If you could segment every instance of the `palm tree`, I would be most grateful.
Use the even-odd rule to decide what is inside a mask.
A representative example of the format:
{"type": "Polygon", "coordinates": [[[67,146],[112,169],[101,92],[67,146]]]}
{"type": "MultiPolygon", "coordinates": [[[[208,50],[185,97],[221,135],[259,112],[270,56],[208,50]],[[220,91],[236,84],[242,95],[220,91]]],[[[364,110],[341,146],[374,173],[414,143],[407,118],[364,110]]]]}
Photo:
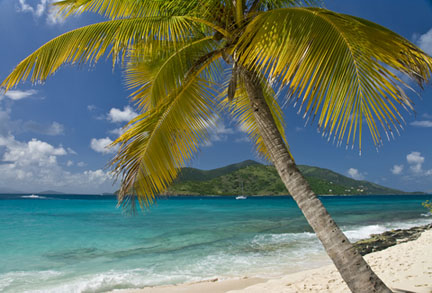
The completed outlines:
{"type": "Polygon", "coordinates": [[[375,145],[380,146],[382,129],[388,137],[400,128],[403,121],[399,108],[412,109],[412,102],[401,87],[405,85],[398,72],[405,74],[422,86],[431,76],[432,58],[405,39],[385,28],[363,19],[310,6],[312,1],[288,0],[122,0],[63,0],[56,5],[65,16],[90,11],[104,15],[108,20],[71,31],[49,41],[21,62],[1,84],[6,91],[31,75],[32,82],[43,81],[63,64],[95,63],[103,56],[112,55],[113,65],[121,63],[124,68],[128,87],[134,90],[131,96],[141,114],[129,123],[124,132],[114,143],[120,147],[111,164],[121,183],[119,204],[148,206],[177,176],[180,168],[186,165],[208,137],[208,130],[214,125],[221,108],[225,108],[249,134],[257,146],[258,152],[273,162],[281,178],[320,240],[345,281],[353,292],[391,292],[374,273],[338,227],[297,168],[285,138],[283,116],[277,97],[281,96],[298,104],[305,117],[317,118],[318,126],[324,135],[341,143],[361,145],[363,122],[367,124],[375,145]],[[218,82],[227,75],[228,79],[219,87],[218,82]]]}

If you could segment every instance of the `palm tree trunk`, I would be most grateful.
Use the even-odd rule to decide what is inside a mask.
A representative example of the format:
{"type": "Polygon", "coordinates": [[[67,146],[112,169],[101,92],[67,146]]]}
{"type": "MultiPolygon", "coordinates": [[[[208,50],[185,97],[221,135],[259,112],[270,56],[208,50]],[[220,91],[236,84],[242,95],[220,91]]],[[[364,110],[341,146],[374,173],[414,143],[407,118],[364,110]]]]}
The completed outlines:
{"type": "Polygon", "coordinates": [[[352,292],[358,293],[371,292],[392,292],[377,276],[336,224],[320,201],[311,189],[308,183],[298,169],[295,163],[291,157],[278,130],[268,107],[264,99],[263,92],[259,82],[254,78],[254,73],[242,68],[241,73],[251,105],[253,109],[258,128],[271,158],[279,174],[287,189],[300,208],[308,222],[322,243],[327,253],[332,260],[344,280],[352,292]]]}

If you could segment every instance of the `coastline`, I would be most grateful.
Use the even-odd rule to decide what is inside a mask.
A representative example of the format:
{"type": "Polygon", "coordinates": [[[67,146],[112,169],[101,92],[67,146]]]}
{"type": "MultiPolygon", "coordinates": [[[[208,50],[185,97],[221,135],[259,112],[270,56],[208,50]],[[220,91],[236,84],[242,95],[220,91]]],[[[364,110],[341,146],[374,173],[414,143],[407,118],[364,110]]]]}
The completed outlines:
{"type": "MultiPolygon", "coordinates": [[[[238,290],[297,272],[319,268],[331,263],[315,235],[303,219],[294,201],[284,198],[248,200],[236,200],[229,198],[174,199],[161,202],[144,216],[126,217],[118,210],[113,209],[116,203],[114,199],[100,196],[86,196],[70,195],[37,197],[26,195],[2,200],[2,243],[5,248],[1,251],[0,292],[108,292],[113,290],[141,288],[206,281],[198,291],[207,293],[207,287],[216,292],[238,290]],[[110,221],[106,221],[108,214],[110,221]]],[[[426,200],[431,200],[431,196],[369,197],[326,197],[322,199],[338,220],[343,231],[352,242],[391,230],[408,229],[432,223],[432,217],[420,204],[426,200]]],[[[376,250],[374,243],[371,252],[376,250]]]]}
{"type": "MultiPolygon", "coordinates": [[[[235,293],[292,292],[349,292],[348,288],[340,276],[333,264],[318,268],[285,275],[279,278],[269,279],[264,279],[252,277],[247,277],[235,279],[220,280],[216,279],[184,284],[149,287],[141,289],[126,289],[111,291],[117,293],[160,293],[164,292],[183,293],[197,293],[201,292],[212,293],[220,293],[224,292],[235,293]]],[[[375,252],[365,255],[365,259],[371,266],[375,273],[395,292],[409,292],[428,293],[432,292],[432,229],[423,232],[416,240],[400,243],[380,251],[375,252]]]]}
{"type": "MultiPolygon", "coordinates": [[[[405,193],[383,194],[374,194],[370,193],[364,194],[359,193],[357,194],[342,193],[328,194],[319,194],[316,196],[323,197],[356,197],[361,196],[365,197],[370,196],[378,197],[383,196],[405,196],[428,195],[432,194],[421,192],[407,192],[405,193]]],[[[241,194],[208,194],[178,193],[173,194],[162,194],[158,197],[165,199],[182,197],[187,198],[206,197],[210,198],[219,197],[234,198],[241,194]]],[[[288,193],[284,194],[243,194],[243,195],[251,198],[270,197],[293,197],[288,193]]],[[[114,193],[112,196],[116,196],[114,193]]]]}

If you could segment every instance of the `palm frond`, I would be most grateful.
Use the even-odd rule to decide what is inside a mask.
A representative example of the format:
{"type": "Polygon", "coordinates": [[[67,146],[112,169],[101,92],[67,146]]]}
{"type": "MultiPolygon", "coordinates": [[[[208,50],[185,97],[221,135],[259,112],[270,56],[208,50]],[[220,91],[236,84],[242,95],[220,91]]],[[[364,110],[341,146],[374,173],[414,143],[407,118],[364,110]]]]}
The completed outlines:
{"type": "MultiPolygon", "coordinates": [[[[150,51],[147,47],[138,46],[132,50],[126,68],[126,83],[129,89],[136,90],[131,94],[132,100],[139,101],[139,108],[146,109],[156,106],[163,98],[168,96],[174,89],[179,88],[186,74],[192,65],[202,56],[212,51],[217,48],[217,44],[212,37],[206,37],[181,45],[177,43],[176,46],[167,46],[167,44],[158,42],[151,45],[150,51]]],[[[211,71],[206,79],[211,80],[211,71]]],[[[212,69],[208,67],[207,70],[212,69]]]]}
{"type": "Polygon", "coordinates": [[[0,86],[7,90],[19,83],[22,80],[26,80],[31,73],[31,82],[43,81],[50,75],[54,73],[60,66],[66,63],[74,64],[87,63],[95,63],[108,52],[112,55],[114,63],[119,57],[124,58],[128,48],[137,43],[156,40],[175,43],[176,42],[183,44],[194,35],[200,35],[201,31],[193,22],[182,17],[150,17],[146,18],[126,19],[114,20],[90,25],[66,33],[48,42],[41,47],[17,65],[10,75],[6,78],[0,86]]]}
{"type": "Polygon", "coordinates": [[[282,8],[293,7],[316,6],[321,6],[323,1],[321,0],[251,0],[246,4],[249,9],[249,14],[258,11],[265,11],[282,8]]]}
{"type": "Polygon", "coordinates": [[[60,12],[67,17],[73,14],[80,14],[84,12],[90,12],[97,13],[110,19],[146,17],[157,16],[193,16],[202,18],[206,18],[213,15],[214,17],[216,11],[223,6],[222,1],[218,0],[166,0],[162,1],[156,0],[124,0],[120,1],[110,0],[62,0],[53,4],[60,10],[60,12]]]}
{"type": "Polygon", "coordinates": [[[217,113],[214,106],[215,88],[213,84],[200,77],[204,69],[220,57],[220,52],[215,52],[211,57],[197,66],[187,75],[186,80],[180,87],[176,89],[166,98],[160,101],[158,105],[148,110],[131,121],[128,126],[128,130],[112,144],[121,146],[112,163],[115,172],[121,179],[121,188],[119,194],[119,202],[126,206],[130,204],[134,205],[136,196],[141,207],[146,207],[154,201],[156,195],[165,190],[176,177],[180,168],[185,166],[198,150],[200,143],[207,139],[209,127],[214,127],[214,118],[217,113]]]}
{"type": "Polygon", "coordinates": [[[64,0],[54,3],[54,5],[59,8],[60,12],[67,16],[74,14],[80,14],[84,12],[91,12],[100,14],[110,19],[128,18],[131,17],[135,18],[140,17],[184,15],[186,11],[191,10],[195,4],[187,1],[166,1],[144,0],[139,1],[133,0],[124,0],[120,1],[110,0],[64,0]]]}
{"type": "MultiPolygon", "coordinates": [[[[231,102],[228,94],[227,96],[229,86],[225,85],[226,90],[222,94],[225,99],[221,99],[220,104],[223,108],[227,109],[232,116],[237,122],[240,128],[247,133],[250,139],[255,143],[258,154],[267,160],[271,161],[266,147],[258,129],[252,107],[244,85],[244,82],[241,78],[241,74],[238,77],[238,86],[233,100],[231,102]]],[[[264,97],[272,115],[276,125],[283,139],[289,152],[289,147],[286,140],[285,129],[285,123],[283,117],[283,113],[277,101],[276,93],[275,93],[270,85],[265,81],[263,77],[257,78],[257,80],[263,89],[264,97]]]]}
{"type": "Polygon", "coordinates": [[[304,117],[312,117],[319,116],[318,124],[323,133],[337,138],[339,144],[348,132],[347,142],[354,144],[357,133],[359,137],[359,148],[361,149],[362,122],[365,120],[371,133],[375,145],[383,143],[377,123],[381,125],[388,137],[400,126],[403,118],[397,107],[412,109],[412,103],[402,88],[404,84],[400,77],[395,74],[393,70],[399,71],[408,75],[421,85],[430,78],[432,67],[432,58],[405,39],[387,29],[366,20],[317,8],[285,8],[266,12],[259,15],[249,24],[236,49],[241,64],[263,72],[270,78],[277,78],[282,85],[287,85],[300,103],[300,110],[304,108],[304,117]]]}
{"type": "Polygon", "coordinates": [[[197,151],[199,144],[208,136],[207,129],[214,122],[209,118],[214,116],[214,111],[211,104],[212,98],[212,91],[207,82],[200,80],[189,85],[160,105],[135,118],[130,124],[128,130],[113,143],[120,145],[120,151],[112,162],[115,166],[115,172],[123,176],[119,198],[120,202],[129,203],[137,195],[141,205],[147,205],[153,201],[155,196],[164,190],[176,178],[179,168],[184,167],[197,151]]]}
{"type": "Polygon", "coordinates": [[[59,10],[59,14],[64,17],[89,11],[100,14],[110,19],[153,17],[161,17],[184,16],[193,21],[201,23],[203,31],[211,28],[225,36],[230,38],[230,34],[223,28],[231,18],[231,9],[232,1],[210,0],[166,0],[162,1],[156,0],[143,0],[139,1],[133,0],[125,0],[121,1],[109,0],[63,0],[54,4],[59,10]]]}

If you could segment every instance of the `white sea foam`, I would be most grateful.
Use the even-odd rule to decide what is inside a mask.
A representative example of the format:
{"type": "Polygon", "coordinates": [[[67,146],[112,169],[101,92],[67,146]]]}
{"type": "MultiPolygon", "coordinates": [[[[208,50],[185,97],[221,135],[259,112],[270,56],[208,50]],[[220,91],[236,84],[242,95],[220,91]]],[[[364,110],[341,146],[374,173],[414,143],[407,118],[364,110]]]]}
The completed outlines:
{"type": "Polygon", "coordinates": [[[285,272],[290,272],[304,269],[313,268],[329,261],[314,233],[303,232],[299,233],[259,234],[235,247],[227,248],[223,251],[205,257],[196,264],[198,268],[196,272],[199,276],[202,272],[207,272],[207,279],[213,276],[221,277],[221,273],[226,277],[240,277],[246,275],[250,275],[264,277],[275,277],[279,276],[285,272]],[[317,262],[310,262],[311,258],[317,262]]]}
{"type": "Polygon", "coordinates": [[[30,286],[35,282],[39,283],[41,281],[46,281],[57,278],[63,274],[57,271],[47,270],[43,271],[19,271],[11,272],[4,274],[0,274],[0,292],[17,292],[23,290],[17,290],[13,288],[30,286]]]}
{"type": "Polygon", "coordinates": [[[372,234],[377,234],[385,232],[387,230],[385,226],[381,225],[368,225],[370,226],[365,226],[357,227],[344,231],[344,233],[350,240],[351,241],[356,241],[362,239],[368,238],[372,234]]]}
{"type": "Polygon", "coordinates": [[[172,273],[158,274],[147,269],[136,269],[134,270],[127,270],[121,271],[115,270],[89,275],[76,276],[74,277],[59,273],[57,275],[47,274],[47,271],[35,272],[28,273],[26,277],[30,276],[30,280],[24,280],[23,278],[15,276],[12,285],[11,281],[6,287],[0,287],[0,292],[48,293],[97,293],[111,291],[117,289],[125,289],[152,286],[168,284],[182,283],[188,281],[201,281],[200,277],[191,278],[184,273],[180,274],[172,273]],[[35,276],[42,276],[41,282],[35,282],[35,276]]]}
{"type": "Polygon", "coordinates": [[[29,195],[20,196],[22,197],[20,198],[35,199],[47,199],[47,197],[37,195],[33,194],[29,195]]]}
{"type": "Polygon", "coordinates": [[[230,247],[192,261],[165,268],[157,267],[129,270],[115,270],[89,275],[71,277],[66,275],[53,276],[54,278],[43,283],[37,282],[44,288],[38,288],[26,286],[24,290],[19,291],[32,293],[77,292],[96,293],[119,289],[133,288],[190,282],[194,282],[216,278],[220,279],[241,277],[245,275],[250,275],[266,277],[273,277],[280,276],[283,272],[315,267],[320,265],[320,261],[326,263],[327,259],[314,233],[298,233],[270,234],[256,235],[243,243],[244,247],[230,247]],[[318,261],[310,264],[310,258],[317,257],[318,261]]]}
{"type": "Polygon", "coordinates": [[[370,237],[370,235],[374,234],[378,234],[394,229],[407,229],[418,226],[426,225],[431,223],[430,219],[414,219],[416,220],[411,220],[404,222],[390,222],[377,225],[360,226],[346,227],[341,227],[347,237],[352,241],[356,241],[370,237]]]}
{"type": "MultiPolygon", "coordinates": [[[[135,288],[189,282],[193,282],[215,278],[233,278],[245,276],[277,277],[286,272],[291,272],[318,267],[330,262],[317,238],[314,233],[301,232],[299,233],[274,233],[260,234],[246,239],[241,243],[237,243],[230,247],[229,246],[205,256],[189,259],[185,262],[165,268],[161,266],[130,270],[113,270],[83,275],[78,275],[71,273],[53,271],[25,272],[13,272],[0,275],[0,292],[7,292],[51,293],[74,292],[98,293],[119,289],[135,288]]],[[[362,226],[352,226],[342,227],[348,237],[353,241],[369,237],[370,234],[381,233],[387,230],[398,228],[407,228],[430,223],[430,219],[423,218],[404,222],[396,222],[362,226]]]]}

